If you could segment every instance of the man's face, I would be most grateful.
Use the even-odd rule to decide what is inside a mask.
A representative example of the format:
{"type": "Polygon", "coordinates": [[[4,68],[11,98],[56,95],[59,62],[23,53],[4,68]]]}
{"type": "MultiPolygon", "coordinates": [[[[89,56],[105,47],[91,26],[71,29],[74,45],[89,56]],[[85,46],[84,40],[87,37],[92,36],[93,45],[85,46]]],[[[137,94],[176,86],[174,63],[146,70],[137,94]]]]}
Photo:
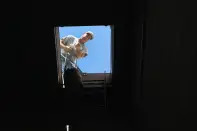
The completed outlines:
{"type": "Polygon", "coordinates": [[[92,38],[91,37],[89,34],[86,33],[81,36],[81,42],[84,43],[85,43],[92,38]]]}

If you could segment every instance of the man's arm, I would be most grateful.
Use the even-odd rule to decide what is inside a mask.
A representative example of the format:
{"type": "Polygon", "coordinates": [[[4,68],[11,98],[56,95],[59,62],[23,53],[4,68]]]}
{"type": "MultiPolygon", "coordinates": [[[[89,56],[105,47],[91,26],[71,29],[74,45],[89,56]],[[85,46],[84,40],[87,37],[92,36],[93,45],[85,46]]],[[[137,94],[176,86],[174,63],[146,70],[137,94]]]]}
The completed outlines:
{"type": "Polygon", "coordinates": [[[65,46],[62,42],[62,40],[60,40],[60,47],[63,49],[67,52],[71,51],[72,50],[71,47],[67,46],[65,46]]]}
{"type": "Polygon", "coordinates": [[[88,54],[87,53],[80,50],[80,44],[79,43],[75,45],[76,49],[76,55],[78,58],[82,58],[87,56],[88,54]]]}

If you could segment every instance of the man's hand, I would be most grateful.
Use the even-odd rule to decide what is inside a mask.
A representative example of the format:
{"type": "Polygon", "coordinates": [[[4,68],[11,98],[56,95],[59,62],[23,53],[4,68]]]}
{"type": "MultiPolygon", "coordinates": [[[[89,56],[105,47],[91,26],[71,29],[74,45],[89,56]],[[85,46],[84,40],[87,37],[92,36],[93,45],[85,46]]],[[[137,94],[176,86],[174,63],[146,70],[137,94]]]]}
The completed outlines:
{"type": "Polygon", "coordinates": [[[84,53],[83,57],[86,57],[87,55],[87,53],[84,53]]]}
{"type": "Polygon", "coordinates": [[[87,56],[87,53],[84,52],[80,50],[80,46],[81,47],[79,43],[75,45],[76,49],[76,54],[78,58],[82,58],[87,56]]]}
{"type": "Polygon", "coordinates": [[[73,49],[71,47],[67,46],[66,46],[63,48],[65,52],[69,52],[73,49]]]}
{"type": "Polygon", "coordinates": [[[62,40],[60,40],[60,46],[63,50],[64,49],[65,52],[69,52],[73,49],[69,46],[65,46],[62,42],[62,40]]]}

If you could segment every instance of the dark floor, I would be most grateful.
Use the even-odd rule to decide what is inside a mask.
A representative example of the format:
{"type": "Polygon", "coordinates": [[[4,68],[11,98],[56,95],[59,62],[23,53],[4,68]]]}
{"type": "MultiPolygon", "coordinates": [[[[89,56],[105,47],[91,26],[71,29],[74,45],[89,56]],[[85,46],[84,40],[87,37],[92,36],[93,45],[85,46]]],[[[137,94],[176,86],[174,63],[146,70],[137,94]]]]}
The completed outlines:
{"type": "Polygon", "coordinates": [[[64,111],[60,113],[61,112],[52,114],[50,119],[52,124],[50,129],[48,130],[53,131],[64,130],[64,127],[66,131],[66,125],[70,125],[70,131],[106,131],[114,131],[119,130],[119,131],[123,129],[126,130],[130,130],[131,129],[129,124],[126,123],[129,123],[125,121],[124,118],[119,117],[109,112],[104,105],[105,105],[104,100],[104,95],[102,90],[100,89],[88,89],[90,90],[86,90],[84,96],[83,96],[81,105],[77,111],[71,110],[64,112],[64,111]]]}

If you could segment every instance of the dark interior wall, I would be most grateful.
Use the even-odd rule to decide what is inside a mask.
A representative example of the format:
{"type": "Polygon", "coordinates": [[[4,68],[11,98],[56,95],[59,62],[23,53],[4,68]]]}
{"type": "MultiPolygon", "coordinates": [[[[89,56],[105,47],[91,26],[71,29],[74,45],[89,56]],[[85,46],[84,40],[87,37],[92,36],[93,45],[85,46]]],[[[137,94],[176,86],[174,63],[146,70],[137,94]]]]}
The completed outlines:
{"type": "Polygon", "coordinates": [[[109,104],[112,112],[116,115],[120,117],[120,119],[124,119],[128,121],[132,126],[137,125],[140,113],[138,113],[140,110],[140,97],[141,83],[140,85],[141,77],[141,72],[142,50],[143,46],[142,41],[144,17],[145,1],[138,1],[130,4],[127,11],[129,12],[124,18],[124,22],[121,24],[115,24],[114,29],[114,60],[113,79],[112,88],[109,96],[110,100],[109,104]]]}
{"type": "Polygon", "coordinates": [[[194,10],[195,8],[194,3],[177,1],[170,1],[160,0],[158,1],[148,1],[146,11],[145,45],[146,45],[144,57],[143,87],[141,100],[142,100],[144,119],[143,117],[144,124],[145,124],[143,128],[148,129],[148,128],[160,130],[177,130],[182,129],[186,130],[195,128],[194,125],[194,117],[193,116],[196,112],[195,102],[196,100],[196,91],[195,87],[197,87],[196,82],[196,49],[197,49],[195,36],[196,32],[196,22],[194,10]]]}
{"type": "MultiPolygon", "coordinates": [[[[85,20],[78,22],[75,15],[67,14],[64,12],[69,12],[68,8],[59,8],[59,3],[48,2],[47,5],[43,4],[33,3],[30,15],[23,14],[24,11],[15,10],[17,15],[10,17],[8,24],[10,28],[6,28],[7,32],[14,34],[12,38],[8,37],[4,40],[14,39],[17,44],[12,44],[12,58],[15,58],[8,65],[8,72],[5,76],[8,78],[5,92],[2,93],[2,111],[4,122],[8,122],[9,124],[2,126],[15,128],[20,127],[25,127],[44,128],[54,126],[58,126],[57,122],[61,122],[62,104],[62,90],[57,89],[57,78],[56,59],[53,27],[57,25],[62,25],[114,24],[114,56],[113,85],[109,92],[109,108],[114,114],[119,116],[132,122],[142,130],[146,130],[150,128],[160,130],[165,130],[187,128],[192,128],[195,123],[191,120],[196,111],[195,104],[196,96],[195,92],[196,82],[196,62],[195,64],[196,53],[195,24],[194,3],[171,2],[161,0],[159,1],[149,1],[145,3],[141,1],[132,2],[131,4],[118,2],[119,6],[117,7],[107,3],[98,2],[96,8],[88,7],[88,9],[95,11],[93,16],[85,20]],[[142,34],[144,34],[144,42],[141,44],[142,34]],[[12,81],[10,82],[9,74],[12,74],[12,81]],[[144,24],[144,33],[142,30],[142,24],[144,24]],[[126,7],[120,10],[120,6],[126,7]],[[144,62],[143,66],[140,62],[144,62]],[[96,20],[91,19],[96,18],[96,20]]],[[[69,5],[69,3],[61,4],[62,5],[69,5]]]]}
{"type": "MultiPolygon", "coordinates": [[[[135,57],[139,57],[136,48],[140,49],[139,45],[141,41],[141,24],[143,21],[143,5],[142,1],[140,1],[131,6],[134,8],[130,8],[125,4],[121,5],[126,7],[121,11],[114,7],[109,4],[104,5],[102,4],[98,4],[98,8],[99,12],[94,12],[95,14],[90,18],[80,22],[73,22],[73,17],[77,17],[62,12],[66,12],[62,9],[54,11],[49,9],[51,8],[48,5],[43,12],[39,12],[39,10],[42,10],[42,6],[35,5],[37,10],[34,10],[32,18],[32,38],[33,36],[31,47],[29,47],[30,53],[25,62],[31,65],[28,65],[33,68],[29,77],[32,84],[31,86],[35,90],[29,94],[30,100],[35,103],[30,110],[33,109],[37,110],[38,112],[43,111],[45,115],[50,119],[47,120],[50,126],[55,123],[57,119],[61,120],[61,114],[63,102],[62,98],[62,90],[57,89],[57,76],[56,72],[55,51],[55,47],[53,35],[54,35],[53,28],[54,26],[79,25],[106,25],[110,24],[114,25],[114,59],[113,82],[112,88],[109,91],[109,107],[113,114],[118,116],[122,119],[129,120],[133,120],[138,116],[132,117],[130,116],[135,114],[133,107],[137,112],[136,103],[137,95],[135,95],[137,91],[136,88],[136,78],[137,72],[135,69],[137,66],[136,61],[140,61],[135,57]],[[38,20],[38,16],[44,18],[38,20]],[[33,54],[36,49],[36,55],[33,54]],[[102,10],[101,10],[99,6],[102,6],[102,10]],[[46,16],[43,14],[51,14],[46,16]],[[128,61],[132,61],[131,63],[128,61]]],[[[88,7],[90,11],[95,9],[88,7]]],[[[40,123],[43,121],[40,119],[40,123]]]]}

